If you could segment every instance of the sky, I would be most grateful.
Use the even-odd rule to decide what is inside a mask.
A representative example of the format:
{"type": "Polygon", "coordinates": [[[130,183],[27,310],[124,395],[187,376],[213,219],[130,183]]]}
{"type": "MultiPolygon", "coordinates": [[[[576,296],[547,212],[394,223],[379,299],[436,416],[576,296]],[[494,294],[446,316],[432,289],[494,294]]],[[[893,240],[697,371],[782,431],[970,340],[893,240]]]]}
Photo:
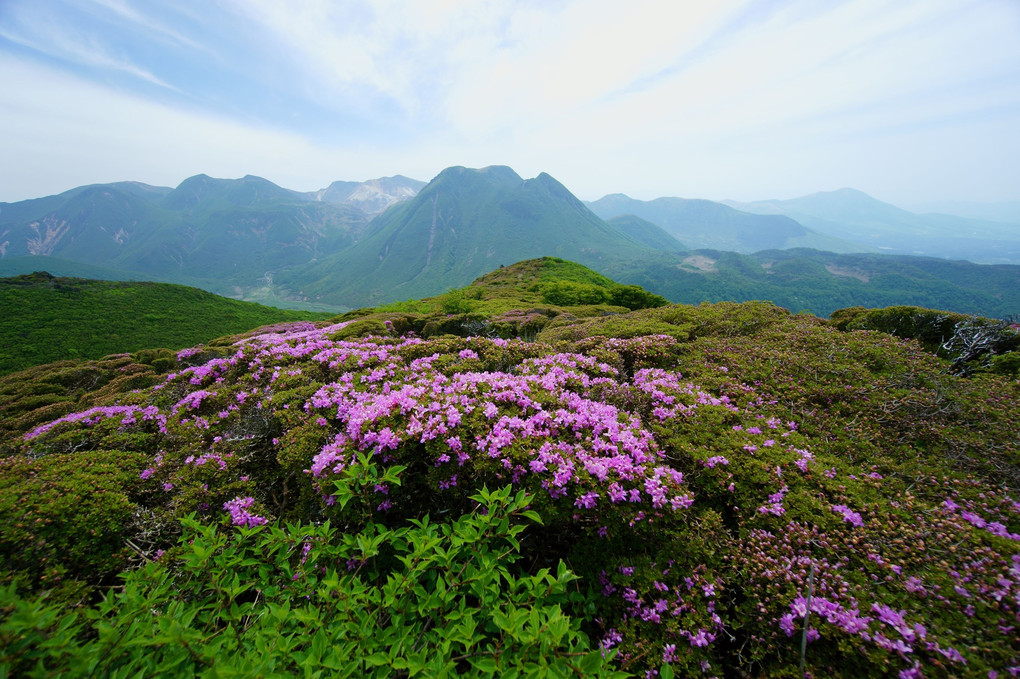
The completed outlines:
{"type": "Polygon", "coordinates": [[[850,186],[901,206],[939,200],[1008,201],[1020,199],[1020,0],[380,0],[0,0],[0,201],[9,202],[58,193],[80,185],[129,180],[170,187],[197,173],[227,178],[256,174],[287,188],[310,192],[337,180],[358,181],[399,174],[427,181],[448,166],[509,165],[526,178],[546,171],[586,201],[614,192],[645,200],[661,196],[745,200],[781,199],[850,186]]]}

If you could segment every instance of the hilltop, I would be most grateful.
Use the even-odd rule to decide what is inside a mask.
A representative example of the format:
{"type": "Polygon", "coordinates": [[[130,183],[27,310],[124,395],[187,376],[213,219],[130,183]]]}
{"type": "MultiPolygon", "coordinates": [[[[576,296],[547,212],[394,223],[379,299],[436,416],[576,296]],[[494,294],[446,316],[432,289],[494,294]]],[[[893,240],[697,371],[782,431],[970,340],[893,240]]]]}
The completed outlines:
{"type": "Polygon", "coordinates": [[[800,662],[815,677],[1001,676],[1020,665],[1015,629],[1020,620],[1020,379],[1020,335],[1006,323],[911,307],[842,310],[827,321],[762,302],[677,305],[564,259],[544,258],[501,267],[441,296],[352,311],[328,321],[279,325],[224,337],[158,362],[147,352],[41,366],[0,379],[0,672],[78,675],[228,673],[276,677],[323,671],[375,676],[510,675],[606,676],[797,676],[800,662]]]}

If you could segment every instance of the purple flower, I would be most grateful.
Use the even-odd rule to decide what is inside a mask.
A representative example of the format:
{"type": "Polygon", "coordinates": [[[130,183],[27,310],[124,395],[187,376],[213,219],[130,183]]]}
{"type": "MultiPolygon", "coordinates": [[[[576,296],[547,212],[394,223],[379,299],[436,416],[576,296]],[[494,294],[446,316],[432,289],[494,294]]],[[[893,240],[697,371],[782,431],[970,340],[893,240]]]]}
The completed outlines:
{"type": "Polygon", "coordinates": [[[850,523],[856,527],[862,527],[863,523],[862,516],[858,513],[853,511],[845,505],[832,505],[831,510],[842,515],[845,522],[850,523]]]}
{"type": "Polygon", "coordinates": [[[268,520],[263,517],[251,513],[247,510],[255,503],[253,497],[237,497],[223,504],[223,509],[230,513],[233,525],[242,526],[254,526],[266,524],[268,520]]]}

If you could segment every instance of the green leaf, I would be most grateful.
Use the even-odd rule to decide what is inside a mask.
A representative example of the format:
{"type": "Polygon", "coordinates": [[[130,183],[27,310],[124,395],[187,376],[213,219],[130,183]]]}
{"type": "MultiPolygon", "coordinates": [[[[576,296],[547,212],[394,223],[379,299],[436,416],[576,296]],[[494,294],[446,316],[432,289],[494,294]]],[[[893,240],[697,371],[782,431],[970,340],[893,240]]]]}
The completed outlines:
{"type": "Polygon", "coordinates": [[[532,510],[526,510],[521,512],[521,516],[527,518],[536,523],[540,525],[545,525],[540,515],[536,511],[532,510]]]}
{"type": "Polygon", "coordinates": [[[498,665],[494,658],[490,655],[471,658],[469,661],[472,666],[482,674],[491,676],[495,675],[498,669],[498,665]]]}

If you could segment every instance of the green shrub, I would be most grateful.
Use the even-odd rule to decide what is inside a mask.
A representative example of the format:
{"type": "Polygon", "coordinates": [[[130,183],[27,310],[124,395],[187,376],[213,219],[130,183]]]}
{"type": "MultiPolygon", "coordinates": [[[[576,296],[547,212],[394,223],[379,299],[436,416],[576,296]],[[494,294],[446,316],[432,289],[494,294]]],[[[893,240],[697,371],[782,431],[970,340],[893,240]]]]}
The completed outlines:
{"type": "Polygon", "coordinates": [[[0,675],[47,676],[212,676],[316,676],[325,672],[338,677],[535,676],[623,677],[608,666],[612,657],[592,649],[578,622],[563,613],[565,604],[585,600],[573,584],[576,578],[561,561],[556,569],[521,574],[517,563],[524,520],[539,521],[524,493],[504,489],[492,492],[484,490],[472,497],[479,509],[450,523],[433,524],[427,516],[395,529],[372,522],[356,533],[340,533],[329,524],[298,524],[222,530],[185,518],[185,534],[173,553],[127,576],[123,587],[83,614],[48,606],[43,599],[20,599],[11,587],[0,588],[0,675]]]}
{"type": "Polygon", "coordinates": [[[637,285],[614,285],[609,291],[609,303],[625,307],[631,310],[662,307],[668,305],[669,301],[664,297],[649,292],[637,285]]]}
{"type": "Polygon", "coordinates": [[[441,312],[445,314],[465,314],[470,312],[474,309],[474,305],[464,289],[450,289],[444,294],[436,298],[441,312]]]}
{"type": "Polygon", "coordinates": [[[570,306],[592,304],[601,304],[610,302],[611,296],[610,291],[603,287],[591,284],[563,280],[538,283],[537,289],[541,296],[542,301],[546,303],[561,306],[570,306]]]}
{"type": "Polygon", "coordinates": [[[0,458],[0,559],[4,569],[37,586],[52,587],[64,578],[79,578],[93,584],[123,569],[130,551],[125,541],[133,535],[137,495],[141,481],[138,476],[148,461],[148,455],[119,450],[93,450],[33,459],[18,457],[0,458]]]}

